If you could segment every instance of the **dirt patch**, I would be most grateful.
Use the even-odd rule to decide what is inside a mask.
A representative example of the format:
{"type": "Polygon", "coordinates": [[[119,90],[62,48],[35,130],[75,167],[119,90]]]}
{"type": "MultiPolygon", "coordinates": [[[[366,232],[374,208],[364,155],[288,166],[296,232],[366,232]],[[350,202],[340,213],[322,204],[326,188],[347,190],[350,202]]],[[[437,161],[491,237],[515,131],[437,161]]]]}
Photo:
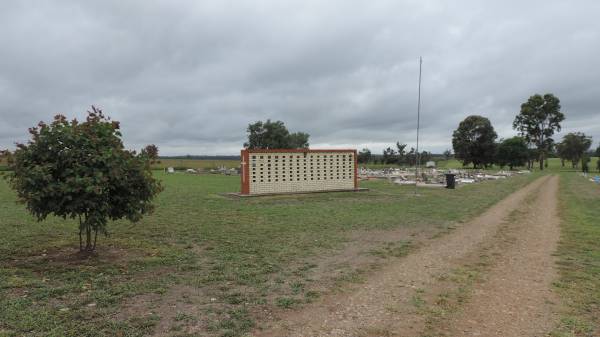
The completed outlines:
{"type": "Polygon", "coordinates": [[[557,210],[558,177],[553,177],[539,190],[539,195],[511,225],[516,235],[515,243],[499,257],[494,267],[486,276],[486,282],[475,287],[473,298],[464,308],[460,314],[448,323],[449,335],[474,336],[501,336],[505,337],[520,336],[543,336],[552,330],[557,319],[553,306],[559,301],[551,289],[551,284],[557,277],[555,266],[555,259],[552,255],[556,248],[560,234],[557,210]]]}
{"type": "Polygon", "coordinates": [[[255,330],[254,336],[373,336],[407,336],[420,335],[425,323],[425,317],[413,309],[420,304],[415,294],[425,289],[435,288],[440,275],[447,274],[461,265],[462,259],[480,249],[481,245],[486,242],[492,242],[505,220],[512,212],[520,207],[528,196],[537,192],[545,184],[554,182],[545,176],[507,197],[480,216],[461,226],[449,234],[432,240],[425,246],[394,264],[380,270],[369,277],[367,281],[350,294],[338,294],[325,297],[315,303],[298,311],[281,314],[279,320],[255,330]]]}
{"type": "MultiPolygon", "coordinates": [[[[207,330],[207,319],[199,319],[206,316],[207,308],[212,306],[211,298],[201,292],[196,288],[185,285],[178,285],[170,288],[166,294],[143,294],[130,299],[122,306],[117,314],[112,319],[119,321],[125,321],[136,317],[155,316],[160,317],[154,329],[153,336],[166,336],[175,331],[182,333],[193,333],[207,330]]],[[[217,319],[215,316],[211,319],[217,319]]]]}
{"type": "Polygon", "coordinates": [[[143,257],[143,253],[140,251],[111,246],[105,246],[97,247],[96,251],[92,253],[82,253],[77,246],[61,246],[38,251],[26,256],[17,256],[8,261],[8,265],[12,267],[24,267],[32,264],[46,266],[46,268],[65,267],[84,265],[113,264],[120,265],[124,265],[133,260],[143,257]]]}
{"type": "Polygon", "coordinates": [[[427,228],[399,228],[392,230],[377,230],[353,231],[348,234],[348,242],[333,251],[321,252],[287,267],[291,272],[284,276],[281,284],[276,284],[278,279],[271,279],[270,284],[271,289],[268,295],[263,297],[265,304],[252,309],[251,314],[259,322],[273,322],[286,315],[290,312],[289,308],[283,308],[273,304],[279,298],[288,296],[296,301],[293,306],[294,310],[308,303],[309,305],[318,298],[336,293],[348,293],[361,286],[364,279],[391,264],[426,242],[429,238],[441,230],[432,226],[427,228]],[[303,284],[302,293],[294,294],[289,291],[295,284],[303,284]]]}

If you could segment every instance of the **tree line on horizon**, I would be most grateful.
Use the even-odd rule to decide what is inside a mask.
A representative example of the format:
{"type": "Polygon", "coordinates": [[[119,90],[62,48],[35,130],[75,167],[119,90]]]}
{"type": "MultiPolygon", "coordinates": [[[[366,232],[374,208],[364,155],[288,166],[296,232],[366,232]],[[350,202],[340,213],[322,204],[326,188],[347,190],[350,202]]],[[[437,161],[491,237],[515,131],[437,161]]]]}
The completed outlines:
{"type": "MultiPolygon", "coordinates": [[[[496,142],[497,134],[488,118],[477,115],[467,116],[453,133],[452,142],[456,158],[462,161],[464,167],[473,164],[473,168],[484,168],[495,164],[502,167],[507,166],[511,168],[527,166],[530,170],[537,161],[540,170],[546,168],[548,157],[559,157],[564,168],[566,162],[571,162],[573,168],[577,168],[581,163],[581,169],[585,172],[589,171],[589,162],[592,155],[600,156],[600,145],[595,152],[590,151],[593,139],[581,132],[572,132],[565,135],[561,142],[557,142],[552,138],[555,133],[561,131],[561,123],[566,118],[562,112],[559,98],[552,94],[548,93],[544,95],[535,94],[522,104],[520,111],[515,118],[512,127],[518,132],[516,136],[496,142]]],[[[600,158],[596,168],[600,171],[600,158]]]]}
{"type": "Polygon", "coordinates": [[[417,161],[424,163],[431,160],[437,156],[430,152],[424,151],[417,152],[413,146],[408,151],[406,150],[407,144],[403,144],[399,142],[396,142],[395,146],[384,149],[382,154],[373,154],[368,148],[364,148],[358,152],[357,161],[361,164],[366,164],[370,163],[375,164],[384,164],[410,166],[416,165],[417,161]]]}
{"type": "MultiPolygon", "coordinates": [[[[566,162],[570,162],[573,168],[581,167],[582,171],[589,171],[589,164],[592,156],[600,156],[600,146],[594,151],[590,150],[592,143],[592,138],[581,132],[573,132],[566,134],[560,142],[554,142],[553,135],[561,130],[561,123],[566,118],[562,112],[559,98],[552,94],[548,93],[544,95],[535,94],[522,104],[519,112],[515,118],[512,125],[518,134],[510,138],[497,140],[498,136],[488,118],[478,115],[472,115],[465,118],[453,133],[452,142],[454,153],[448,149],[441,155],[437,155],[430,152],[424,151],[417,155],[414,148],[406,151],[406,144],[396,143],[395,147],[386,147],[381,155],[374,154],[367,148],[362,149],[358,155],[358,162],[362,164],[386,164],[415,166],[416,162],[425,163],[432,159],[448,159],[455,158],[461,161],[464,167],[485,168],[495,165],[512,169],[516,167],[526,167],[531,170],[536,161],[539,165],[540,171],[547,167],[547,159],[551,157],[560,158],[563,168],[566,162]]],[[[600,172],[600,158],[595,166],[600,172]]]]}

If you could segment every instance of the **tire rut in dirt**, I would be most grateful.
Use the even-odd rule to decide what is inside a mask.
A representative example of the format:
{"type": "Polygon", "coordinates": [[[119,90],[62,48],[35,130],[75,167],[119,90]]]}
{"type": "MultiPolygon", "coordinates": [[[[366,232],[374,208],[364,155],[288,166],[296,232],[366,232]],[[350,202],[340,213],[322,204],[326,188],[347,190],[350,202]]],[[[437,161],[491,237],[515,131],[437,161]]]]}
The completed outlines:
{"type": "Polygon", "coordinates": [[[253,336],[287,336],[291,337],[344,336],[417,336],[423,331],[426,317],[414,310],[414,291],[434,289],[440,275],[450,272],[461,265],[462,259],[480,249],[483,244],[492,241],[507,217],[522,206],[527,198],[537,192],[550,182],[552,178],[542,177],[504,199],[477,217],[444,236],[433,240],[420,249],[373,275],[359,288],[350,293],[345,293],[328,296],[297,311],[287,313],[271,326],[264,330],[255,330],[253,336]]]}
{"type": "Polygon", "coordinates": [[[543,185],[534,201],[525,207],[509,227],[517,241],[498,258],[494,266],[486,276],[486,282],[474,288],[474,296],[458,315],[447,323],[450,336],[498,336],[509,337],[546,336],[556,324],[558,318],[555,314],[558,297],[552,290],[551,284],[557,277],[554,254],[560,235],[560,221],[557,213],[558,177],[553,176],[543,185]]]}

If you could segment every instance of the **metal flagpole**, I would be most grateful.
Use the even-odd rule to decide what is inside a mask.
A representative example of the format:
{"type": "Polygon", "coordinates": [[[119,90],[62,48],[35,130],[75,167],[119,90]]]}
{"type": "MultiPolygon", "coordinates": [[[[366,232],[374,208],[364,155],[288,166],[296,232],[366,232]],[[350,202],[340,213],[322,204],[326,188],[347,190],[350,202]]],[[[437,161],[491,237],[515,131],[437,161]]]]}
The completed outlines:
{"type": "Polygon", "coordinates": [[[422,56],[419,59],[419,73],[418,96],[417,119],[417,131],[416,146],[416,150],[415,183],[415,195],[417,195],[418,175],[419,168],[420,164],[419,139],[420,121],[421,96],[421,85],[422,63],[422,56]]]}

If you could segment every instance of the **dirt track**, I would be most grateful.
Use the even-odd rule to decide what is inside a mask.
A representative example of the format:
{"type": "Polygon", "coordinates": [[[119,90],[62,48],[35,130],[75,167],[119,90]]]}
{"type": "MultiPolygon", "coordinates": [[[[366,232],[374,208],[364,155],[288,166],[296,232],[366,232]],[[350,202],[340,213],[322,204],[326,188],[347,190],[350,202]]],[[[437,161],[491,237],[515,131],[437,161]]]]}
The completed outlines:
{"type": "Polygon", "coordinates": [[[506,198],[481,215],[447,235],[431,241],[424,247],[372,276],[356,291],[329,296],[300,310],[287,313],[276,323],[264,330],[254,331],[253,336],[261,337],[374,336],[422,336],[426,327],[449,336],[544,336],[555,324],[552,306],[556,301],[550,289],[555,274],[553,253],[559,237],[559,222],[556,212],[558,178],[547,176],[537,180],[506,198]],[[450,274],[484,252],[494,251],[490,267],[485,271],[483,281],[475,284],[469,301],[457,310],[432,323],[428,316],[415,309],[415,293],[437,294],[445,286],[439,276],[450,274]],[[499,233],[511,234],[512,240],[501,240],[499,233]]]}

